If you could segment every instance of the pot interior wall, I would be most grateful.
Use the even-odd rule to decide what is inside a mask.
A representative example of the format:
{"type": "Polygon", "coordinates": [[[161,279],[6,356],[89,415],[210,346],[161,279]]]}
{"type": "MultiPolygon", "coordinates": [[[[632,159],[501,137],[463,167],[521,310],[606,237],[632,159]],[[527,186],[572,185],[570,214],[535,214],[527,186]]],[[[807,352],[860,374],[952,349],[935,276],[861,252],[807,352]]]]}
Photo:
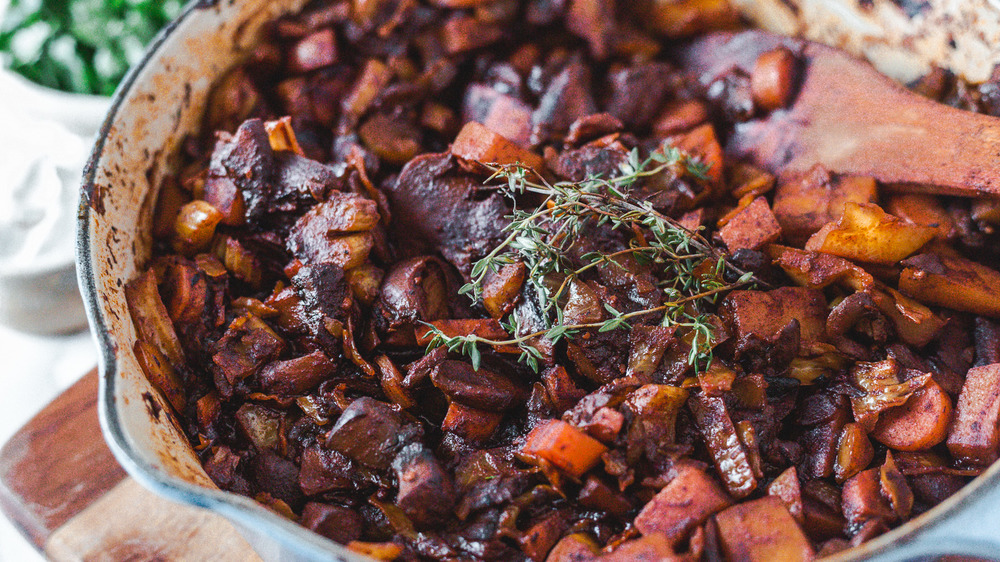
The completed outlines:
{"type": "Polygon", "coordinates": [[[105,367],[105,425],[117,425],[134,461],[196,484],[214,488],[182,432],[178,429],[169,406],[147,381],[132,350],[137,335],[124,296],[124,286],[148,260],[151,253],[151,222],[157,191],[165,175],[172,171],[173,161],[186,135],[198,132],[212,83],[243,59],[244,55],[257,40],[262,26],[282,14],[300,9],[305,0],[244,0],[221,2],[189,10],[151,53],[150,57],[121,87],[98,147],[94,165],[92,187],[86,186],[82,205],[90,205],[87,247],[81,247],[81,260],[92,269],[97,309],[91,311],[92,320],[98,315],[105,332],[110,335],[114,357],[105,367]]]}

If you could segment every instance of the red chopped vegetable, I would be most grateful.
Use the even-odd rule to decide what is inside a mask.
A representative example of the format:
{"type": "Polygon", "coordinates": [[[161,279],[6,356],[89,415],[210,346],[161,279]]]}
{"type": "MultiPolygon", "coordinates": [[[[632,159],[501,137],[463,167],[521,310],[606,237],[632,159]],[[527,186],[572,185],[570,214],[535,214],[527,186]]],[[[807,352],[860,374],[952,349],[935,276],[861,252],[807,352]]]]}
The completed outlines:
{"type": "Polygon", "coordinates": [[[551,420],[535,428],[528,436],[522,452],[528,455],[536,456],[544,459],[573,477],[578,478],[595,466],[607,447],[566,422],[559,420],[551,420]]]}

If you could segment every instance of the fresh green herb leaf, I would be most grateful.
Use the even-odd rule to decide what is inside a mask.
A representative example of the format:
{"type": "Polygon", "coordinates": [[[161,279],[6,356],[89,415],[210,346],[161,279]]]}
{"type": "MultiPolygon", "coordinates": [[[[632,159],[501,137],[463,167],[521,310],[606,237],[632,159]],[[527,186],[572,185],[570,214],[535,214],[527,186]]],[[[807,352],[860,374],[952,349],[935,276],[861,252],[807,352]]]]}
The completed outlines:
{"type": "Polygon", "coordinates": [[[12,70],[41,85],[70,92],[107,95],[112,93],[127,70],[141,58],[144,47],[162,27],[181,12],[182,0],[11,0],[10,5],[0,26],[0,59],[12,70]]]}
{"type": "Polygon", "coordinates": [[[526,284],[541,305],[545,327],[528,329],[514,313],[500,323],[510,337],[502,342],[472,335],[449,338],[437,332],[432,343],[469,356],[475,367],[482,361],[477,343],[492,346],[517,346],[521,351],[520,361],[537,371],[545,357],[533,342],[543,337],[553,342],[572,338],[582,330],[593,329],[602,332],[633,328],[630,319],[659,317],[659,324],[683,329],[692,343],[687,362],[699,373],[711,365],[714,327],[702,309],[714,304],[721,293],[754,282],[752,273],[740,271],[726,260],[726,256],[696,232],[691,232],[655,210],[650,202],[634,198],[630,190],[639,180],[664,173],[684,173],[706,180],[708,167],[675,147],[664,145],[643,160],[638,149],[633,149],[619,168],[620,175],[606,178],[593,175],[580,182],[560,182],[551,184],[520,165],[504,166],[481,163],[493,172],[487,182],[501,181],[500,190],[516,202],[510,224],[505,228],[506,238],[471,268],[471,281],[460,289],[476,302],[481,299],[486,273],[506,263],[521,262],[527,267],[526,284]],[[660,306],[625,312],[604,301],[603,308],[611,317],[598,322],[567,325],[563,309],[571,283],[592,268],[616,268],[629,270],[621,260],[628,258],[665,268],[659,285],[665,300],[660,306]],[[590,252],[572,258],[575,241],[589,229],[604,227],[631,235],[637,227],[644,231],[629,248],[613,253],[590,252]],[[543,198],[543,203],[531,211],[516,208],[517,196],[526,192],[543,198]],[[734,284],[725,280],[730,272],[740,275],[734,284]]]}

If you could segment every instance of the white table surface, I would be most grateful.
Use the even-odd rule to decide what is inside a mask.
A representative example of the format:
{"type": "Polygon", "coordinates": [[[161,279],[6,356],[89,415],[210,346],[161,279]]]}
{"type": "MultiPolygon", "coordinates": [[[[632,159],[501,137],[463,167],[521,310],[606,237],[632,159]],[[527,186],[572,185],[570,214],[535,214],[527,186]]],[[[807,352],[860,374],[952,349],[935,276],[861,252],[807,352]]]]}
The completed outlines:
{"type": "MultiPolygon", "coordinates": [[[[4,443],[39,410],[96,365],[97,357],[96,347],[89,333],[85,332],[66,336],[50,336],[44,337],[25,334],[0,326],[0,357],[4,358],[5,367],[0,372],[0,443],[4,443]]],[[[4,518],[0,516],[0,562],[40,562],[42,558],[28,541],[4,518]]]]}

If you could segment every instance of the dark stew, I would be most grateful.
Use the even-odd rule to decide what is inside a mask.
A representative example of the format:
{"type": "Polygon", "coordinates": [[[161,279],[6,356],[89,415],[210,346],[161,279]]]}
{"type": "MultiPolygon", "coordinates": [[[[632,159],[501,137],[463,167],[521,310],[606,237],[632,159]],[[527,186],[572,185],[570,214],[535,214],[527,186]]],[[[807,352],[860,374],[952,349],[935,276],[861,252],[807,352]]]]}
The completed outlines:
{"type": "MultiPolygon", "coordinates": [[[[246,63],[221,78],[210,99],[202,135],[187,139],[179,171],[162,185],[154,219],[155,258],[125,289],[139,337],[133,350],[219,487],[254,498],[276,512],[360,553],[387,560],[801,560],[831,554],[880,535],[950,496],[997,458],[1000,405],[1000,273],[996,272],[1000,204],[880,185],[872,178],[834,174],[819,164],[805,175],[769,171],[725,156],[726,139],[735,126],[793,103],[800,60],[793,49],[778,47],[761,55],[751,73],[736,68],[707,80],[673,56],[689,36],[741,25],[724,0],[633,2],[605,0],[356,0],[313,3],[302,14],[277,20],[246,63]]],[[[970,109],[992,110],[990,85],[976,89],[937,71],[913,86],[929,96],[970,109]]]]}

